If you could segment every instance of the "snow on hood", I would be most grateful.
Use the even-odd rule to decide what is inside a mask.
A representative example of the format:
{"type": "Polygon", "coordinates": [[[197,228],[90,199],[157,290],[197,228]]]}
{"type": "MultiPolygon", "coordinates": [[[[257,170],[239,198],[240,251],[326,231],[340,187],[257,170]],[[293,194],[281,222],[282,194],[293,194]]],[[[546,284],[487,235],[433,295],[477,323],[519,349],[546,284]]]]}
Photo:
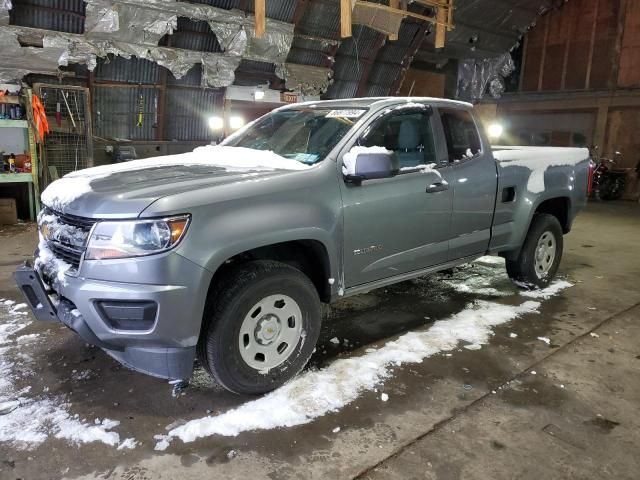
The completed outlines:
{"type": "Polygon", "coordinates": [[[182,154],[156,157],[116,164],[100,166],[72,172],[53,182],[42,192],[41,199],[44,204],[55,210],[63,212],[67,205],[83,195],[91,191],[91,182],[97,179],[107,177],[113,173],[139,170],[157,167],[174,167],[182,165],[203,165],[219,167],[232,172],[242,172],[272,170],[304,170],[311,167],[295,160],[285,158],[270,151],[263,151],[240,147],[216,146],[204,146],[197,148],[192,152],[182,154]]]}
{"type": "Polygon", "coordinates": [[[532,193],[542,193],[545,189],[545,185],[544,174],[548,168],[556,166],[574,166],[589,159],[589,151],[584,148],[542,147],[495,147],[493,153],[494,157],[500,162],[502,167],[510,167],[515,166],[528,168],[531,172],[527,185],[527,189],[532,193]]]}

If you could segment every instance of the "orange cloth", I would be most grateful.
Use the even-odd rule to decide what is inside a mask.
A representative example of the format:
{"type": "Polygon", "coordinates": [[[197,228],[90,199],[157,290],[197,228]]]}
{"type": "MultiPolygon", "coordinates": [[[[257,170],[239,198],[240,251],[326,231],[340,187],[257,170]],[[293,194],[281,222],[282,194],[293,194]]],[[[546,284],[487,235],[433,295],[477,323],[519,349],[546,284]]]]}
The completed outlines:
{"type": "Polygon", "coordinates": [[[49,133],[49,127],[47,118],[46,113],[44,107],[42,103],[37,95],[33,94],[32,97],[32,105],[33,115],[34,121],[36,126],[39,139],[43,140],[45,134],[49,133]]]}

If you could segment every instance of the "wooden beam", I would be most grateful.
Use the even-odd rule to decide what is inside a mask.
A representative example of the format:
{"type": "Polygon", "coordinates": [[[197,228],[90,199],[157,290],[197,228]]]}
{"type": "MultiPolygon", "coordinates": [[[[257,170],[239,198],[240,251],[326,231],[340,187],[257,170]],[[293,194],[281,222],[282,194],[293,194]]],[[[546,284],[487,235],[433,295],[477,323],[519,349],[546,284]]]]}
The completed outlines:
{"type": "Polygon", "coordinates": [[[375,62],[377,56],[384,43],[385,35],[381,34],[378,34],[376,41],[372,49],[373,53],[371,57],[371,61],[365,63],[361,77],[360,77],[356,93],[356,97],[361,97],[365,95],[367,89],[369,77],[375,62]]]}
{"type": "Polygon", "coordinates": [[[299,39],[312,41],[322,43],[320,44],[325,44],[329,46],[340,46],[340,40],[324,37],[303,34],[294,32],[294,37],[299,39]]]}
{"type": "Polygon", "coordinates": [[[386,5],[369,2],[362,0],[355,0],[355,4],[364,7],[374,9],[382,10],[387,12],[396,14],[401,15],[404,17],[408,16],[432,23],[436,24],[439,21],[433,17],[415,13],[411,11],[407,10],[396,9],[386,5]]]}
{"type": "Polygon", "coordinates": [[[410,67],[411,61],[416,54],[426,37],[427,31],[427,23],[421,23],[418,30],[411,42],[403,58],[402,62],[399,66],[399,71],[389,91],[389,95],[397,95],[404,78],[406,71],[410,67]],[[405,65],[409,59],[408,65],[405,65]]]}
{"type": "Polygon", "coordinates": [[[590,45],[585,83],[585,88],[587,91],[590,87],[590,80],[593,62],[593,58],[595,47],[596,36],[597,30],[597,22],[599,14],[600,0],[595,0],[596,7],[595,10],[592,26],[590,45]]]}
{"type": "Polygon", "coordinates": [[[544,66],[546,59],[546,52],[549,34],[550,21],[550,17],[552,12],[550,12],[543,17],[545,24],[545,29],[544,33],[542,54],[541,56],[539,73],[537,90],[542,92],[544,73],[544,66]]]}
{"type": "Polygon", "coordinates": [[[608,87],[613,90],[617,87],[619,74],[623,41],[625,33],[625,28],[627,13],[632,14],[626,10],[630,10],[629,5],[632,3],[627,0],[620,0],[616,36],[616,40],[614,50],[614,54],[611,59],[611,68],[610,77],[608,83],[608,87]]]}
{"type": "Polygon", "coordinates": [[[223,105],[223,133],[224,137],[229,136],[232,132],[230,127],[231,107],[232,101],[225,98],[223,105]]]}
{"type": "Polygon", "coordinates": [[[445,0],[414,0],[414,3],[417,3],[425,6],[432,7],[448,6],[448,2],[445,0]]]}
{"type": "Polygon", "coordinates": [[[266,0],[255,0],[255,34],[257,38],[262,38],[266,30],[266,0]]]}
{"type": "Polygon", "coordinates": [[[303,16],[305,10],[307,6],[309,0],[298,0],[296,6],[292,20],[292,22],[296,27],[298,23],[299,23],[303,16]]]}
{"type": "Polygon", "coordinates": [[[520,74],[519,78],[518,87],[518,92],[523,92],[523,82],[525,77],[526,69],[527,54],[528,50],[528,43],[529,35],[530,34],[526,33],[523,38],[523,52],[521,60],[520,74]]]}
{"type": "MultiPolygon", "coordinates": [[[[169,71],[165,68],[160,68],[160,83],[158,97],[154,100],[157,101],[155,115],[157,122],[153,122],[156,128],[156,140],[161,141],[165,140],[166,110],[167,84],[169,71]]],[[[172,36],[169,34],[167,41],[167,46],[172,47],[172,36]]]]}
{"type": "MultiPolygon", "coordinates": [[[[390,0],[389,2],[389,6],[396,9],[400,9],[400,0],[390,0]]],[[[390,41],[397,41],[398,39],[398,34],[392,34],[388,37],[390,41]]]]}
{"type": "Polygon", "coordinates": [[[443,7],[438,7],[437,9],[436,18],[437,22],[436,26],[435,39],[435,49],[440,49],[445,47],[446,34],[447,10],[443,7]]]}
{"type": "Polygon", "coordinates": [[[562,12],[562,14],[567,16],[569,24],[567,30],[567,38],[565,42],[564,49],[564,53],[560,89],[565,91],[566,85],[566,78],[569,55],[571,48],[571,41],[573,34],[573,30],[575,18],[576,10],[572,7],[575,7],[576,3],[572,2],[565,7],[567,11],[562,12]]]}
{"type": "Polygon", "coordinates": [[[341,38],[347,38],[352,36],[352,7],[351,0],[340,0],[341,27],[341,38]]]}

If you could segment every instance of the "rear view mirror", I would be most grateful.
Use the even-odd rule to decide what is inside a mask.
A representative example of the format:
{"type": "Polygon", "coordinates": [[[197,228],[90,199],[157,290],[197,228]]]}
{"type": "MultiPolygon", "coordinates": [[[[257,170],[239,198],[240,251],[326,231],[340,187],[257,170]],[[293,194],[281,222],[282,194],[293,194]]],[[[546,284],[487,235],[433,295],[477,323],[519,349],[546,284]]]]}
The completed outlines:
{"type": "Polygon", "coordinates": [[[365,180],[388,178],[394,175],[398,169],[396,155],[383,147],[355,147],[343,156],[343,173],[345,176],[345,180],[351,183],[358,184],[365,180]]]}

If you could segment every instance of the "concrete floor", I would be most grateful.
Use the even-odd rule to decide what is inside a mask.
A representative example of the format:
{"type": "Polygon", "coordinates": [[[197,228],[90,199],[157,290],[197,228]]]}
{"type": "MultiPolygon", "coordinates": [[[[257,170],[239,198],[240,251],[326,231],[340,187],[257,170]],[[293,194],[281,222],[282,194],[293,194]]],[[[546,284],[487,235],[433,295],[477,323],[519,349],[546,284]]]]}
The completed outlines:
{"type": "MultiPolygon", "coordinates": [[[[31,359],[32,375],[17,380],[19,387],[30,386],[29,395],[64,395],[71,403],[69,410],[83,418],[109,418],[121,421],[118,431],[123,439],[132,435],[142,443],[133,450],[120,450],[98,443],[75,446],[53,437],[29,450],[8,443],[0,444],[0,479],[100,478],[119,479],[234,478],[297,479],[301,478],[440,479],[640,478],[640,303],[640,206],[631,203],[593,204],[577,219],[573,232],[565,238],[565,251],[560,273],[575,285],[543,303],[540,315],[528,315],[495,329],[493,340],[479,350],[456,349],[451,356],[437,355],[417,364],[397,368],[384,385],[390,401],[381,403],[378,392],[366,393],[344,408],[303,426],[256,432],[245,432],[236,437],[213,436],[186,444],[175,440],[164,453],[154,451],[153,435],[163,432],[168,425],[226,410],[250,400],[221,391],[200,374],[184,394],[174,399],[166,383],[125,370],[97,349],[84,345],[74,334],[60,326],[31,323],[20,335],[38,333],[47,341],[24,344],[17,352],[31,359]],[[75,374],[81,370],[90,372],[84,379],[75,374]],[[551,339],[549,346],[537,338],[541,336],[551,339]]],[[[365,347],[381,345],[407,330],[427,328],[430,322],[459,312],[469,301],[486,297],[476,293],[461,293],[446,285],[447,274],[406,283],[336,304],[324,324],[321,340],[311,367],[323,367],[335,359],[360,355],[365,347]],[[353,346],[335,345],[328,340],[335,336],[349,339],[353,346]]],[[[0,227],[0,297],[20,300],[9,276],[16,264],[30,256],[35,242],[33,226],[0,227]]],[[[469,266],[453,273],[456,279],[477,275],[479,269],[469,266]]],[[[499,302],[515,302],[520,294],[514,289],[499,302]]],[[[502,289],[511,287],[499,279],[502,289]]]]}

